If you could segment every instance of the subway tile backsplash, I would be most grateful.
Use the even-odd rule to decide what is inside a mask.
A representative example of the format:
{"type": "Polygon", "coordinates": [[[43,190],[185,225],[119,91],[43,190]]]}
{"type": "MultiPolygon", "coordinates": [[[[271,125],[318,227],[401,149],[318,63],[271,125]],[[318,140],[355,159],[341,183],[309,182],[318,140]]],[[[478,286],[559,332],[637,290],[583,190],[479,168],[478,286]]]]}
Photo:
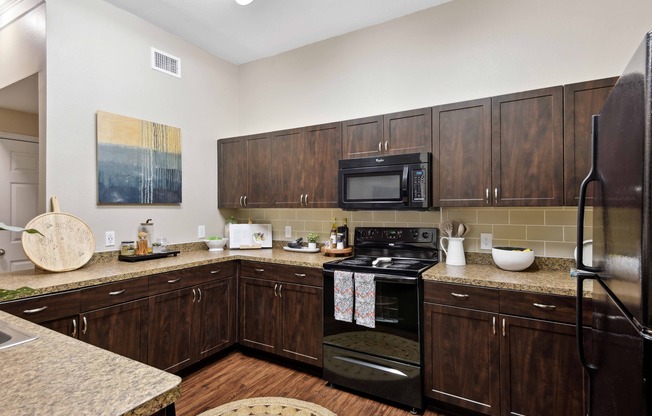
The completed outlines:
{"type": "MultiPolygon", "coordinates": [[[[250,219],[256,223],[272,223],[274,240],[291,240],[302,236],[305,240],[309,231],[320,234],[320,242],[328,239],[333,217],[340,225],[346,217],[352,234],[354,227],[364,226],[403,227],[438,227],[440,222],[447,220],[461,220],[470,228],[464,242],[465,251],[490,253],[490,250],[480,250],[480,233],[492,233],[494,246],[523,246],[532,248],[538,257],[549,257],[572,258],[575,245],[577,211],[576,207],[500,208],[443,208],[439,211],[416,212],[412,211],[344,211],[337,209],[237,209],[236,216],[239,222],[246,222],[250,219]],[[288,225],[292,227],[292,238],[285,237],[285,229],[288,225]]],[[[588,207],[586,212],[585,239],[592,239],[592,210],[588,207]]],[[[232,210],[226,210],[222,214],[227,217],[233,214],[232,210]]]]}

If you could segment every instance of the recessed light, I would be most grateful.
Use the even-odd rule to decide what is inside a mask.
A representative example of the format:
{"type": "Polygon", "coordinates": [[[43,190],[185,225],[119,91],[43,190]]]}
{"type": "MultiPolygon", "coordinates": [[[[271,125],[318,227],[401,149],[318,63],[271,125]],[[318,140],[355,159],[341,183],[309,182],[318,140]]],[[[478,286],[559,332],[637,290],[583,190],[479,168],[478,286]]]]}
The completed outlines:
{"type": "Polygon", "coordinates": [[[242,6],[248,5],[254,1],[252,0],[234,0],[240,5],[244,5],[242,6]]]}

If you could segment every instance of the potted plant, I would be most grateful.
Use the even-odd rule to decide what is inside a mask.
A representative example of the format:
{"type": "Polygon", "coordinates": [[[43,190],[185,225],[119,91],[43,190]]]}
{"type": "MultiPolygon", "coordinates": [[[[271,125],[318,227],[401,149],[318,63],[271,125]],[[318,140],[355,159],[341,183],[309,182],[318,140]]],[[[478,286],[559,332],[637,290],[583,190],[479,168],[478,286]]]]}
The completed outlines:
{"type": "Polygon", "coordinates": [[[315,249],[316,247],[317,242],[319,238],[319,235],[316,233],[310,233],[307,235],[308,243],[308,248],[311,249],[315,249]]]}

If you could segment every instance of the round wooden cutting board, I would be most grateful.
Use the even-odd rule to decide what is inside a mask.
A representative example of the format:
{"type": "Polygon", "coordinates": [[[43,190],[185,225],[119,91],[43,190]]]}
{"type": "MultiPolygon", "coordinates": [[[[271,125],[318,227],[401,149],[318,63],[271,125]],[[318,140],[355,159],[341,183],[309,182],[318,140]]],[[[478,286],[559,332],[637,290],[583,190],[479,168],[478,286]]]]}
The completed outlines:
{"type": "Polygon", "coordinates": [[[38,267],[48,271],[59,272],[75,270],[87,263],[93,255],[95,247],[95,238],[92,231],[88,225],[76,216],[60,212],[57,197],[52,197],[52,212],[39,215],[30,221],[25,228],[35,228],[44,235],[23,233],[22,240],[22,246],[28,258],[38,267]]]}

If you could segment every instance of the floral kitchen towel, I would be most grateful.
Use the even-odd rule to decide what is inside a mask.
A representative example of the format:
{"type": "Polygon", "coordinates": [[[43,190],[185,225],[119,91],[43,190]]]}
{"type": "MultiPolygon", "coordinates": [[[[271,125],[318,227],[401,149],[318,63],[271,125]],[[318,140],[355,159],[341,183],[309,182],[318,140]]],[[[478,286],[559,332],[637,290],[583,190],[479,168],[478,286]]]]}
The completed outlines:
{"type": "Polygon", "coordinates": [[[353,310],[353,273],[339,270],[334,271],[334,319],[347,322],[352,322],[353,310]]]}
{"type": "Polygon", "coordinates": [[[354,279],[355,281],[355,319],[357,324],[375,329],[375,304],[376,290],[374,276],[373,274],[361,273],[355,273],[354,279]]]}

